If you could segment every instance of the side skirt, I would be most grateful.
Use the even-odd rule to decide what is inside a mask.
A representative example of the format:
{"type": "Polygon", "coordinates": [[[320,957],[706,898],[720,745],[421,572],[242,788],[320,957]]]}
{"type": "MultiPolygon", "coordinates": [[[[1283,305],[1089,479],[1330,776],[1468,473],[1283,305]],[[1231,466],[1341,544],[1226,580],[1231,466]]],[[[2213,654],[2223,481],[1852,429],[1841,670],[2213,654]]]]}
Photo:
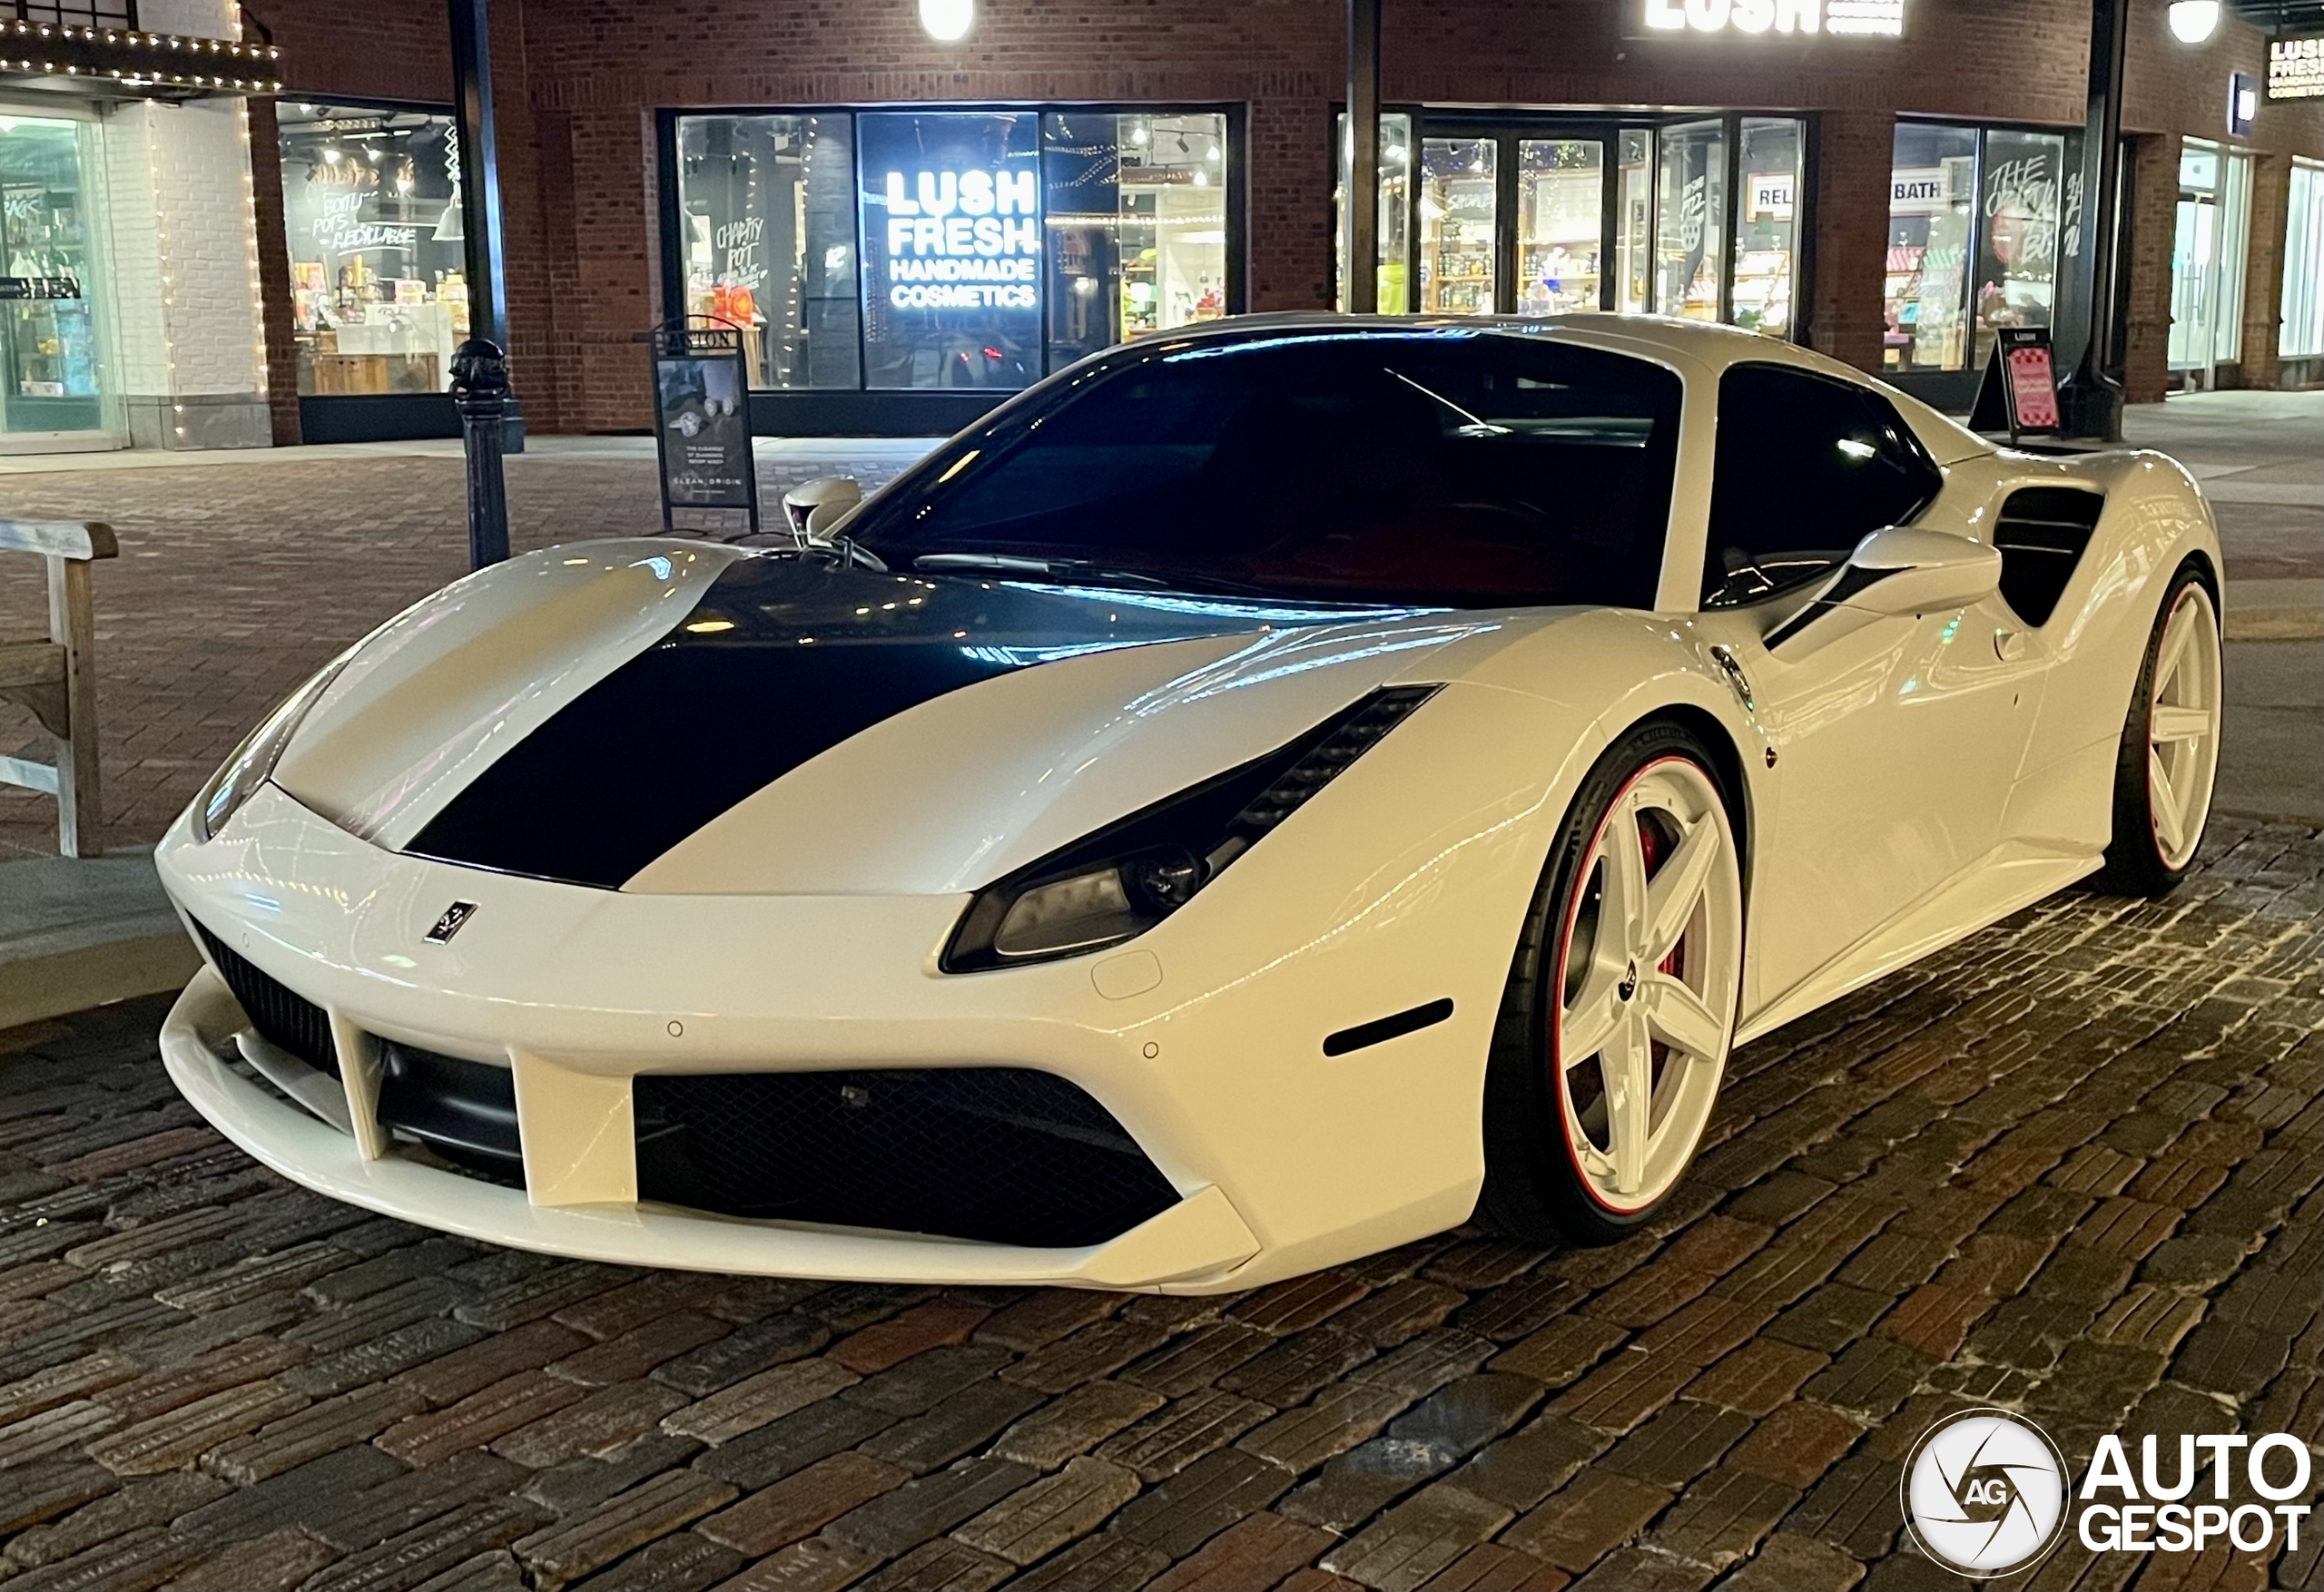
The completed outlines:
{"type": "Polygon", "coordinates": [[[2099,870],[2103,855],[2061,852],[2024,841],[2007,841],[1741,1022],[1735,1042],[1743,1044],[1971,935],[2099,870]]]}

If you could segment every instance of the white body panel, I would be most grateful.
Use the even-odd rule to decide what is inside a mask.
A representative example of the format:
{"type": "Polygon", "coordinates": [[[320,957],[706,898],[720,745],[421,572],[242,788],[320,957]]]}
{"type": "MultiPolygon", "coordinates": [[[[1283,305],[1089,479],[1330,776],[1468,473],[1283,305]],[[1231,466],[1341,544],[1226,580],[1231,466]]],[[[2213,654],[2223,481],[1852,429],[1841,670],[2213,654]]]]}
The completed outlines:
{"type": "Polygon", "coordinates": [[[727,809],[614,891],[482,871],[399,850],[497,752],[666,632],[738,552],[686,542],[599,543],[530,555],[450,588],[383,629],[324,696],[267,787],[208,842],[182,819],[156,852],[179,906],[257,968],[331,1014],[355,1132],[340,1132],[274,1097],[217,1058],[245,1023],[213,974],[190,987],[162,1038],[172,1075],[212,1122],[287,1175],[370,1208],[521,1246],[639,1263],[925,1282],[1024,1281],[1196,1292],[1250,1286],[1426,1234],[1468,1216],[1484,1173],[1478,1120],[1488,1046],[1520,928],[1560,822],[1593,761],[1630,725],[1674,711],[1727,746],[1741,787],[1748,939],[1738,1035],[1760,1034],[2091,872],[2108,841],[2113,753],[2162,586],[2183,558],[2220,559],[2207,509],[2182,470],[2151,454],[2050,459],[1999,452],[1905,398],[1891,396],[1947,477],[1919,527],[1982,541],[2011,490],[2076,483],[2108,494],[2103,518],[2053,618],[2030,629],[1997,596],[1955,613],[1835,615],[1810,645],[1768,647],[1782,605],[1696,614],[1719,369],[1737,358],[1839,367],[1752,335],[1661,322],[1580,319],[1561,335],[1662,360],[1689,382],[1659,614],[1572,609],[1435,614],[1279,626],[1074,656],[949,692],[843,740],[727,809]],[[638,1074],[965,1066],[1036,1067],[1074,1082],[1110,1111],[1184,1198],[1111,1243],[1058,1252],[714,1216],[636,1204],[629,1083],[638,1074]],[[1118,951],[963,976],[937,961],[972,891],[1135,810],[1282,745],[1377,686],[1443,682],[1444,688],[1186,906],[1118,951]],[[400,1159],[371,1120],[373,1036],[514,1069],[528,1192],[496,1189],[400,1159]],[[1334,1058],[1324,1035],[1447,997],[1449,1021],[1334,1058]],[[478,909],[448,945],[424,938],[453,899],[478,909]]]}

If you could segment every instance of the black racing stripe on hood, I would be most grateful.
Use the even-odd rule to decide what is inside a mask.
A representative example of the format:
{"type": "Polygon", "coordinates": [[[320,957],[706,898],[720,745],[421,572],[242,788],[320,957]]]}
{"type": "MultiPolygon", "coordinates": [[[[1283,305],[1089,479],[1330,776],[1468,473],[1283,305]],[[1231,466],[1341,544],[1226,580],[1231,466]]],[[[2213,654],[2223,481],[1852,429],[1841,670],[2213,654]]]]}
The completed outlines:
{"type": "MultiPolygon", "coordinates": [[[[1060,657],[1141,644],[1258,631],[1269,625],[1378,615],[1382,610],[1324,609],[1128,591],[1054,588],[941,575],[881,574],[796,556],[747,558],[727,568],[665,637],[616,670],[516,743],[425,826],[406,849],[411,854],[501,871],[614,889],[703,826],[780,776],[873,724],[954,689],[1060,657]]],[[[930,770],[930,796],[940,794],[943,770],[930,770]]]]}

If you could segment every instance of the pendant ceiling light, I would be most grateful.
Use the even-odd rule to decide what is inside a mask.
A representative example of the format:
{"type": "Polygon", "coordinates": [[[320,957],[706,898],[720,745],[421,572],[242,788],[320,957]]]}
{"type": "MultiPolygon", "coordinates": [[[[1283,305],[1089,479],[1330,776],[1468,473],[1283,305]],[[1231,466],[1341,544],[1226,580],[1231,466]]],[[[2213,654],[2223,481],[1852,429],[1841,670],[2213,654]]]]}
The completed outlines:
{"type": "Polygon", "coordinates": [[[923,29],[933,38],[940,42],[956,42],[967,34],[974,20],[974,0],[918,0],[919,15],[923,29]]]}
{"type": "Polygon", "coordinates": [[[2175,37],[2182,43],[2192,45],[2206,43],[2217,30],[2222,9],[2221,0],[2173,0],[2168,14],[2169,24],[2175,37]]]}

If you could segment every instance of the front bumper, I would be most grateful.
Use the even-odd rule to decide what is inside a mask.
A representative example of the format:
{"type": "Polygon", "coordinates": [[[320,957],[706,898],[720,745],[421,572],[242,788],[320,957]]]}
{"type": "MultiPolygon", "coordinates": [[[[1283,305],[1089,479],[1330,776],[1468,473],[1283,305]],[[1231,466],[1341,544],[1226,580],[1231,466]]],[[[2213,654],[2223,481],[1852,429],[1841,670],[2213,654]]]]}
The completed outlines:
{"type": "MultiPolygon", "coordinates": [[[[157,851],[162,880],[188,920],[324,1015],[339,1057],[347,1104],[346,1127],[329,1125],[223,1058],[251,1052],[249,1018],[216,971],[205,968],[181,998],[162,1036],[166,1065],[191,1103],[239,1145],[292,1180],[365,1208],[495,1243],[608,1262],[848,1280],[1058,1284],[1203,1292],[1253,1286],[1440,1231],[1467,1217],[1478,1185],[1474,1081],[1494,1002],[1470,984],[1502,962],[1409,912],[1356,913],[1360,938],[1333,927],[1343,900],[1313,905],[1319,927],[1240,906],[1189,935],[1176,919],[1139,941],[1133,979],[1101,957],[958,978],[937,973],[934,957],[962,904],[958,897],[637,896],[503,876],[385,851],[355,839],[269,786],[216,841],[198,842],[181,825],[157,851]],[[633,1082],[638,1076],[991,1067],[1028,1068],[1067,1080],[1106,1108],[1178,1194],[1177,1203],[1103,1243],[1058,1249],[714,1214],[640,1201],[633,1082]],[[382,1040],[513,1072],[526,1187],[498,1186],[405,1154],[376,1115],[382,1040]],[[1456,1020],[1354,1056],[1325,1058],[1318,1042],[1329,1031],[1446,993],[1461,997],[1456,1020]],[[477,905],[450,944],[428,945],[427,933],[454,899],[477,905]]],[[[1285,843],[1236,870],[1269,899],[1299,899],[1269,873],[1316,866],[1285,843]]]]}
{"type": "Polygon", "coordinates": [[[920,1283],[1045,1283],[1110,1288],[1160,1288],[1219,1280],[1258,1252],[1258,1243],[1218,1187],[1209,1186],[1108,1243],[1079,1249],[1041,1250],[914,1235],[886,1235],[780,1223],[746,1221],[632,1204],[538,1204],[524,1191],[496,1186],[388,1153],[368,1158],[356,1135],[339,1131],[241,1076],[222,1057],[248,1021],[217,974],[205,967],[177,1000],[162,1031],[163,1063],[184,1096],[225,1136],[271,1169],[327,1196],[418,1224],[514,1247],[615,1263],[721,1272],[920,1283]]]}

